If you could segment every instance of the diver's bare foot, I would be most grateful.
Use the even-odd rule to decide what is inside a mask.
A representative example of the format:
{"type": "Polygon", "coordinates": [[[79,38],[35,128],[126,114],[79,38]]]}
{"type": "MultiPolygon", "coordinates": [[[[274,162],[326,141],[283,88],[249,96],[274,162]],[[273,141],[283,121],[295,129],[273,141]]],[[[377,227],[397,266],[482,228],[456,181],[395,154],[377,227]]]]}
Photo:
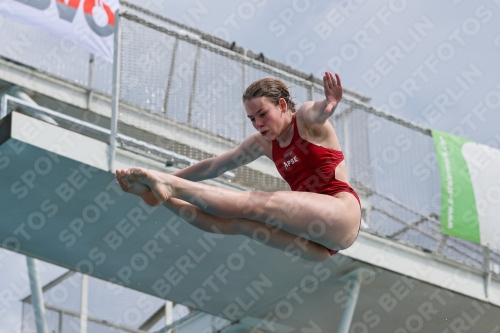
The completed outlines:
{"type": "Polygon", "coordinates": [[[119,185],[123,191],[136,195],[142,198],[148,205],[152,206],[156,206],[161,205],[161,202],[156,199],[148,186],[142,183],[133,177],[129,177],[129,170],[116,170],[116,179],[119,185]]]}
{"type": "Polygon", "coordinates": [[[172,187],[168,181],[169,175],[158,172],[151,170],[140,168],[131,168],[126,171],[126,178],[132,181],[137,181],[147,186],[150,190],[154,198],[161,204],[167,201],[171,197],[172,193],[172,187]]]}

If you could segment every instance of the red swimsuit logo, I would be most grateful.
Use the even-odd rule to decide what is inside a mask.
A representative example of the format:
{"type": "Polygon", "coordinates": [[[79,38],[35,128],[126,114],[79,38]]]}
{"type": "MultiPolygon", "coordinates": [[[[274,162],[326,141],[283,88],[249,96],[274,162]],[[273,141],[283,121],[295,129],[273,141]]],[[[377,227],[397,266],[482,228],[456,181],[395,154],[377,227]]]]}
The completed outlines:
{"type": "MultiPolygon", "coordinates": [[[[294,156],[288,160],[287,159],[284,163],[285,169],[288,169],[289,166],[299,162],[299,161],[297,157],[298,156],[294,156]]],[[[289,153],[285,155],[285,158],[287,158],[293,154],[291,153],[289,153]]]]}

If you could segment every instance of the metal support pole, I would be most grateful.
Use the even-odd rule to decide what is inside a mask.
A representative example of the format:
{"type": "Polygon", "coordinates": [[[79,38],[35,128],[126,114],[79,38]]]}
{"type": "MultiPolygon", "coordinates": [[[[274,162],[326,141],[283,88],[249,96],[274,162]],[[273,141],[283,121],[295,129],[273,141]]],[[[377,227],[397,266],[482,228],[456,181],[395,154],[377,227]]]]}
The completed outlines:
{"type": "Polygon", "coordinates": [[[80,333],[87,333],[88,311],[88,276],[84,274],[82,274],[81,287],[81,298],[80,319],[80,333]]]}
{"type": "Polygon", "coordinates": [[[117,125],[118,121],[118,117],[120,94],[120,86],[121,40],[120,17],[120,12],[118,9],[115,13],[114,48],[113,74],[112,91],[111,130],[110,138],[109,163],[109,171],[113,173],[114,167],[114,161],[116,149],[117,125]]]}
{"type": "Polygon", "coordinates": [[[449,237],[448,235],[442,234],[442,235],[439,241],[438,240],[438,244],[437,248],[436,253],[441,254],[442,251],[446,245],[447,240],[449,237]]]}
{"type": "Polygon", "coordinates": [[[89,59],[89,69],[88,84],[89,90],[88,88],[87,105],[87,109],[90,109],[90,105],[93,97],[93,91],[94,93],[93,86],[94,72],[95,62],[95,58],[93,54],[90,54],[89,59]]]}
{"type": "Polygon", "coordinates": [[[32,296],[32,301],[35,317],[37,333],[48,333],[48,330],[45,317],[45,309],[43,301],[43,295],[38,273],[38,268],[35,259],[26,256],[27,260],[28,271],[32,296]]]}
{"type": "Polygon", "coordinates": [[[350,288],[348,294],[348,298],[346,306],[344,309],[337,333],[348,333],[349,331],[352,319],[357,302],[360,290],[362,279],[374,275],[374,272],[363,268],[358,268],[339,279],[342,281],[349,282],[351,283],[350,288]]]}
{"type": "Polygon", "coordinates": [[[351,323],[354,312],[359,294],[360,288],[360,282],[356,277],[351,280],[351,286],[349,292],[348,300],[346,306],[344,310],[340,324],[339,323],[338,333],[348,333],[351,323]]]}
{"type": "Polygon", "coordinates": [[[490,272],[489,270],[485,276],[485,297],[488,301],[489,297],[489,288],[491,281],[492,274],[491,269],[490,272]]]}
{"type": "MultiPolygon", "coordinates": [[[[344,148],[343,150],[344,152],[344,156],[347,161],[347,165],[351,165],[349,162],[349,158],[351,154],[350,148],[349,135],[349,115],[347,111],[346,113],[347,109],[343,114],[343,120],[344,120],[343,124],[344,136],[344,140],[343,144],[344,148]]],[[[349,173],[349,169],[347,174],[352,174],[350,173],[349,173]]]]}
{"type": "Polygon", "coordinates": [[[187,119],[187,124],[191,124],[192,117],[192,113],[194,108],[194,104],[195,94],[197,75],[197,70],[200,54],[200,46],[198,45],[197,47],[194,66],[193,75],[193,80],[191,89],[189,107],[187,119]]]}
{"type": "MultiPolygon", "coordinates": [[[[166,301],[165,306],[165,325],[168,326],[172,324],[173,322],[173,303],[170,301],[166,301]]],[[[170,329],[166,331],[166,333],[170,333],[173,331],[170,329]]]]}
{"type": "Polygon", "coordinates": [[[7,99],[6,94],[4,94],[1,99],[0,106],[0,119],[4,118],[7,114],[7,99]]]}
{"type": "Polygon", "coordinates": [[[26,314],[25,313],[25,302],[22,302],[22,313],[21,311],[23,318],[21,321],[21,332],[24,332],[24,322],[25,322],[24,318],[26,314]]]}
{"type": "Polygon", "coordinates": [[[58,321],[58,333],[63,333],[63,313],[62,311],[58,311],[58,316],[59,314],[58,321]]]}
{"type": "MultiPolygon", "coordinates": [[[[242,63],[242,81],[243,91],[245,91],[247,86],[247,67],[246,62],[247,50],[245,47],[243,50],[244,59],[242,63]]],[[[242,131],[243,135],[243,139],[247,137],[247,119],[246,112],[242,112],[243,121],[242,123],[243,127],[242,131]]]]}
{"type": "Polygon", "coordinates": [[[490,251],[489,244],[487,244],[487,245],[483,247],[484,265],[485,272],[484,277],[485,298],[489,300],[489,288],[491,281],[492,272],[491,268],[490,255],[490,251]]]}
{"type": "Polygon", "coordinates": [[[168,100],[169,100],[172,81],[174,70],[175,72],[175,67],[176,57],[179,40],[176,38],[172,53],[172,57],[170,67],[169,74],[166,91],[164,102],[163,111],[166,114],[168,106],[168,100]]]}

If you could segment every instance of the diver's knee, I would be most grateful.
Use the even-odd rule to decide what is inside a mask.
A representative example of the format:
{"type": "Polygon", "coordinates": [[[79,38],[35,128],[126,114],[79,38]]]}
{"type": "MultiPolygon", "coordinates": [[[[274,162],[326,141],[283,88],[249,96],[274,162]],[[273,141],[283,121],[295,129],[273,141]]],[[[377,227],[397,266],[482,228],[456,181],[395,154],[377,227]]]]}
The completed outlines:
{"type": "Polygon", "coordinates": [[[242,212],[245,218],[256,220],[260,221],[263,216],[265,212],[265,204],[267,200],[266,198],[269,196],[269,192],[259,191],[245,191],[248,196],[246,201],[243,206],[242,212]]]}

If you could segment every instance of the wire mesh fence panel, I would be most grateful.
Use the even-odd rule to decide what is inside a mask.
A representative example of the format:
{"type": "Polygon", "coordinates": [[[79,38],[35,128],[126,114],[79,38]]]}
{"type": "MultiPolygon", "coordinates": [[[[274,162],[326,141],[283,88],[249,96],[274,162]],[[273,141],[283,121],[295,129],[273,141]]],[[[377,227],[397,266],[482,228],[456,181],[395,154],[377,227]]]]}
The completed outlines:
{"type": "Polygon", "coordinates": [[[170,65],[172,69],[172,75],[169,79],[168,84],[166,87],[167,95],[165,113],[168,117],[183,123],[188,123],[188,117],[190,106],[190,100],[193,83],[194,66],[197,52],[197,46],[182,40],[176,39],[177,46],[175,47],[176,51],[172,62],[170,65]]]}
{"type": "Polygon", "coordinates": [[[450,246],[446,246],[442,249],[441,254],[444,256],[453,260],[468,264],[474,266],[479,267],[479,268],[483,265],[478,264],[478,261],[474,260],[469,254],[471,254],[469,252],[465,252],[460,250],[455,247],[450,246]]]}
{"type": "Polygon", "coordinates": [[[456,238],[451,237],[446,241],[448,247],[452,248],[457,256],[453,255],[452,257],[456,259],[476,266],[481,267],[483,263],[483,253],[482,249],[479,245],[456,238]]]}
{"type": "Polygon", "coordinates": [[[95,57],[94,62],[92,88],[97,91],[104,94],[111,95],[112,93],[112,81],[113,65],[107,61],[99,57],[95,57]]]}
{"type": "Polygon", "coordinates": [[[371,117],[369,124],[369,140],[371,159],[370,166],[374,176],[374,190],[388,195],[392,195],[400,202],[426,214],[434,213],[440,214],[440,205],[435,205],[436,199],[440,204],[440,181],[433,141],[431,137],[407,128],[401,125],[379,117],[371,117]]]}
{"type": "Polygon", "coordinates": [[[79,312],[81,304],[81,274],[74,274],[49,290],[44,292],[44,297],[45,303],[49,306],[66,309],[73,312],[79,312]]]}
{"type": "Polygon", "coordinates": [[[0,35],[2,40],[0,44],[0,55],[37,69],[82,85],[88,86],[88,73],[90,54],[73,43],[71,39],[63,39],[57,38],[39,29],[5,18],[5,22],[0,28],[0,35]]]}
{"type": "MultiPolygon", "coordinates": [[[[137,332],[149,327],[163,328],[166,322],[165,314],[158,316],[158,312],[165,311],[165,300],[92,277],[88,277],[87,321],[86,319],[87,332],[97,333],[126,332],[137,332]]],[[[78,273],[61,279],[44,293],[46,321],[49,333],[76,333],[80,332],[81,318],[82,314],[81,307],[81,285],[82,275],[78,273]],[[78,292],[77,296],[74,291],[78,292]]],[[[33,307],[29,299],[24,299],[22,310],[22,328],[21,333],[36,333],[36,324],[33,307]]],[[[173,309],[173,321],[182,318],[190,313],[189,309],[182,305],[176,305],[173,309]]]]}
{"type": "MultiPolygon", "coordinates": [[[[59,333],[73,333],[71,332],[79,333],[79,322],[78,325],[78,330],[72,330],[68,328],[66,330],[62,330],[64,319],[63,314],[55,310],[45,309],[45,324],[46,322],[48,332],[59,333]]],[[[22,313],[22,328],[21,333],[38,333],[37,328],[35,316],[33,306],[28,303],[24,303],[22,313]]]]}
{"type": "Polygon", "coordinates": [[[423,234],[417,230],[410,229],[400,234],[395,238],[398,240],[403,241],[406,243],[412,244],[420,247],[428,251],[433,252],[437,249],[438,244],[438,240],[432,237],[423,234]]]}
{"type": "Polygon", "coordinates": [[[367,130],[369,121],[369,114],[359,109],[354,109],[354,110],[341,119],[347,120],[349,123],[347,124],[348,134],[343,135],[344,141],[348,140],[347,147],[344,143],[345,150],[344,154],[347,162],[349,178],[357,184],[361,184],[365,187],[370,188],[374,188],[373,172],[370,166],[372,161],[371,153],[369,147],[369,134],[367,130]]]}
{"type": "Polygon", "coordinates": [[[241,95],[243,90],[242,77],[242,66],[235,61],[213,51],[204,49],[197,49],[198,53],[195,62],[195,76],[194,92],[191,98],[191,106],[188,116],[188,124],[231,140],[240,141],[243,139],[242,133],[243,123],[241,95]]]}
{"type": "Polygon", "coordinates": [[[165,304],[165,300],[107,282],[101,280],[89,278],[89,287],[88,310],[92,317],[104,320],[109,323],[137,329],[145,322],[159,309],[165,304]]]}
{"type": "Polygon", "coordinates": [[[491,250],[490,253],[490,269],[497,274],[500,274],[500,251],[496,250],[491,250]]]}
{"type": "Polygon", "coordinates": [[[402,230],[406,227],[406,224],[402,222],[388,216],[382,212],[378,210],[373,210],[370,214],[370,227],[373,231],[383,235],[393,234],[402,230]]]}
{"type": "Polygon", "coordinates": [[[142,108],[156,112],[163,112],[165,97],[171,62],[175,42],[175,38],[128,20],[122,20],[122,32],[123,40],[121,55],[121,68],[122,72],[121,81],[121,90],[120,99],[142,108]]]}
{"type": "Polygon", "coordinates": [[[364,187],[373,188],[372,169],[370,166],[371,158],[369,147],[368,134],[366,129],[368,114],[360,110],[354,108],[342,102],[329,121],[333,126],[341,147],[345,159],[350,182],[354,182],[353,185],[358,188],[361,183],[364,187]]]}

